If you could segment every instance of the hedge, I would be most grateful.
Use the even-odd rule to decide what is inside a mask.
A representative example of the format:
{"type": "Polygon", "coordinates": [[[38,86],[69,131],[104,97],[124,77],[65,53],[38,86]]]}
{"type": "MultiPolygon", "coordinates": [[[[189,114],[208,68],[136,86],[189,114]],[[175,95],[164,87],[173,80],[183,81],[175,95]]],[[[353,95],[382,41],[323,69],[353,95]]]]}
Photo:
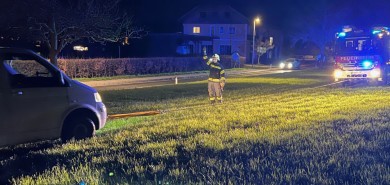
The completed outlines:
{"type": "MultiPolygon", "coordinates": [[[[109,59],[105,58],[85,59],[59,59],[58,64],[59,68],[72,78],[80,78],[103,77],[123,75],[135,75],[150,74],[165,73],[184,72],[200,70],[204,70],[208,68],[201,57],[179,57],[173,58],[113,58],[109,59]]],[[[226,68],[230,68],[232,64],[229,56],[220,58],[222,65],[226,68]]]]}

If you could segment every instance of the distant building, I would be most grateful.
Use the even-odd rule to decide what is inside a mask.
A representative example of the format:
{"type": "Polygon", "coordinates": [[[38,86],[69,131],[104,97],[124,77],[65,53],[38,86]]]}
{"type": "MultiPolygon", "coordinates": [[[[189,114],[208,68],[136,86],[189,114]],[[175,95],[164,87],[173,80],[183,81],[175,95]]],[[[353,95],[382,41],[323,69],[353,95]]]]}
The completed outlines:
{"type": "Polygon", "coordinates": [[[196,56],[200,54],[198,52],[194,52],[193,47],[196,45],[200,45],[204,42],[212,42],[213,37],[206,36],[192,35],[188,35],[181,33],[151,33],[143,39],[144,44],[148,46],[145,52],[146,56],[151,57],[163,57],[186,56],[196,56]]]}
{"type": "Polygon", "coordinates": [[[243,15],[228,5],[202,5],[196,7],[183,16],[182,16],[180,20],[183,24],[183,34],[188,35],[208,37],[213,39],[202,40],[198,40],[195,42],[189,40],[183,45],[188,45],[192,54],[202,54],[202,49],[206,47],[208,54],[214,53],[218,53],[221,55],[230,55],[235,52],[244,57],[250,56],[251,50],[250,48],[251,44],[248,38],[249,32],[248,30],[250,21],[243,15]]]}
{"type": "MultiPolygon", "coordinates": [[[[228,5],[217,5],[209,4],[195,7],[179,19],[183,26],[182,32],[172,33],[150,33],[141,39],[133,39],[129,41],[129,46],[122,43],[106,43],[104,46],[99,43],[91,43],[87,40],[83,40],[72,44],[66,47],[60,55],[60,57],[82,58],[99,57],[166,57],[189,56],[201,56],[203,53],[203,48],[206,48],[208,56],[215,53],[222,55],[230,56],[234,53],[238,53],[239,56],[243,57],[246,62],[251,62],[252,56],[253,22],[243,15],[228,5]]],[[[260,61],[264,63],[275,61],[275,59],[279,58],[280,48],[283,42],[281,33],[275,30],[266,29],[263,25],[256,26],[256,42],[259,40],[266,40],[272,38],[275,47],[269,50],[259,58],[256,51],[259,49],[255,48],[255,62],[260,61]]]]}

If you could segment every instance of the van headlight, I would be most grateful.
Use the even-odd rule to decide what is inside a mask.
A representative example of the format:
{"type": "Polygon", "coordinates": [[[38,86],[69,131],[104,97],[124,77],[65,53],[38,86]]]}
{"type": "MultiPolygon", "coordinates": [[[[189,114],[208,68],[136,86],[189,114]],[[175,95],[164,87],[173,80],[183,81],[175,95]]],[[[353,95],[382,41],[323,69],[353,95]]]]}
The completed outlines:
{"type": "Polygon", "coordinates": [[[99,93],[95,92],[97,93],[94,93],[95,101],[98,102],[102,102],[102,99],[99,93]]]}
{"type": "Polygon", "coordinates": [[[285,68],[285,63],[281,62],[283,63],[280,63],[279,67],[282,69],[285,68]]]}
{"type": "Polygon", "coordinates": [[[289,68],[287,69],[292,69],[293,65],[292,63],[288,63],[287,67],[289,68]]]}

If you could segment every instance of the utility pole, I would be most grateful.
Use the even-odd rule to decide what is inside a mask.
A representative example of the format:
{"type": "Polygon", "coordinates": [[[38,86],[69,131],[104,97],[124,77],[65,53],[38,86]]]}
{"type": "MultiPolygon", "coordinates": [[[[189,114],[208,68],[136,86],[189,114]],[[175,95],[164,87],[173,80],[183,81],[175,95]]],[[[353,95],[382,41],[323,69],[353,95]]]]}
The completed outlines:
{"type": "Polygon", "coordinates": [[[254,19],[253,26],[253,38],[252,45],[253,43],[252,48],[252,68],[254,67],[253,64],[254,65],[255,49],[255,43],[256,27],[256,23],[260,23],[260,21],[261,21],[259,17],[258,17],[254,19]]]}

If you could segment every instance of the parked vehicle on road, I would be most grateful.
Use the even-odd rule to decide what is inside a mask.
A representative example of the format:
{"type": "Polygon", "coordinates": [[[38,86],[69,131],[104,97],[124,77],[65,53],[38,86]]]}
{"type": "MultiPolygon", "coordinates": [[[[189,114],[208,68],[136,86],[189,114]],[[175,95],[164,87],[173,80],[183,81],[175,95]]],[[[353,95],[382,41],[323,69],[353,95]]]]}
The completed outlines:
{"type": "Polygon", "coordinates": [[[301,64],[300,60],[299,62],[296,58],[289,58],[287,59],[282,61],[279,65],[280,68],[283,69],[300,69],[301,64]]]}
{"type": "Polygon", "coordinates": [[[45,59],[29,50],[10,48],[0,48],[0,146],[11,145],[38,140],[62,138],[64,142],[72,138],[81,139],[92,137],[96,130],[100,129],[105,125],[107,116],[106,108],[100,96],[96,90],[79,82],[72,80],[45,59]]]}

